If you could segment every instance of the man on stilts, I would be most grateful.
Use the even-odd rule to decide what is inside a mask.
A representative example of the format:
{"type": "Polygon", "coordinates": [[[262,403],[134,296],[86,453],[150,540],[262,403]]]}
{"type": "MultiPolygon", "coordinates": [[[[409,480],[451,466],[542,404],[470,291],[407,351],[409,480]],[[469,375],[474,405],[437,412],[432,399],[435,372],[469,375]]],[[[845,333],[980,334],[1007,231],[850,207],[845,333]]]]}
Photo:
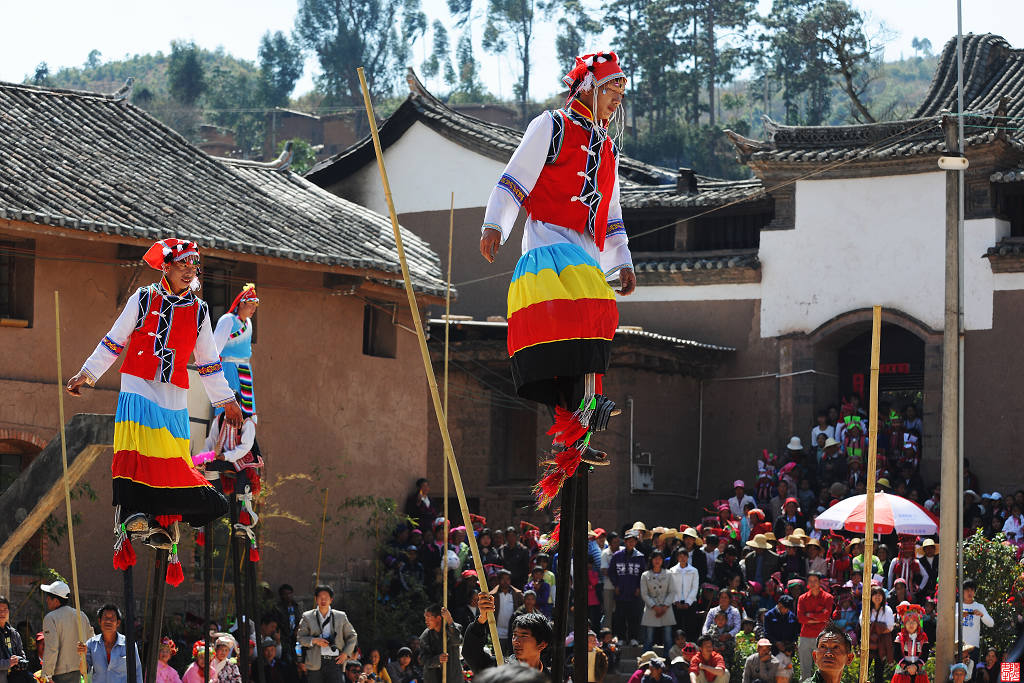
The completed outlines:
{"type": "Polygon", "coordinates": [[[115,523],[114,568],[123,570],[136,564],[131,538],[171,552],[166,582],[179,585],[184,577],[177,557],[178,521],[198,528],[228,512],[226,499],[193,467],[189,446],[190,432],[187,402],[189,358],[194,354],[200,377],[213,406],[224,408],[226,423],[240,429],[243,415],[222,372],[207,304],[193,294],[199,285],[199,251],[196,243],[170,238],[156,242],[143,257],[147,265],[163,273],[160,282],[143,287],[132,294],[117,320],[78,373],[66,384],[69,393],[78,397],[82,384],[94,385],[122,353],[121,386],[115,420],[114,452],[112,468],[115,523]]]}
{"type": "MultiPolygon", "coordinates": [[[[633,293],[636,283],[619,201],[618,150],[607,130],[617,112],[621,131],[621,104],[627,80],[613,51],[577,57],[574,68],[562,79],[570,92],[564,108],[543,113],[532,121],[488,200],[480,246],[483,257],[492,263],[499,248],[509,236],[521,206],[528,212],[521,251],[508,294],[508,348],[517,395],[550,406],[554,411],[553,440],[555,451],[535,489],[538,508],[547,506],[575,474],[562,495],[561,521],[551,536],[551,544],[560,543],[553,678],[561,683],[565,662],[563,642],[568,622],[570,545],[573,549],[575,585],[586,586],[587,473],[591,466],[609,465],[607,454],[591,446],[592,433],[605,429],[616,406],[601,394],[601,380],[610,363],[611,342],[619,321],[614,292],[607,281],[619,277],[622,295],[633,293]],[[562,521],[568,525],[563,542],[559,543],[562,521]]],[[[586,609],[576,609],[575,633],[587,633],[586,609]]],[[[586,636],[576,640],[577,661],[586,661],[586,636]]]]}

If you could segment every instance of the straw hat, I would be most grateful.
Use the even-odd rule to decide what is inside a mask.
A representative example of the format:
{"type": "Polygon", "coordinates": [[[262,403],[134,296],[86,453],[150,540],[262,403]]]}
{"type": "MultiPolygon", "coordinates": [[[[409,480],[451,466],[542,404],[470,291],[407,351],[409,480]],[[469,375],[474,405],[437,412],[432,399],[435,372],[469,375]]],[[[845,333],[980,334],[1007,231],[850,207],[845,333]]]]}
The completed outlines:
{"type": "Polygon", "coordinates": [[[805,544],[809,538],[803,528],[797,526],[794,530],[790,538],[795,538],[801,542],[801,544],[805,544]]]}
{"type": "Polygon", "coordinates": [[[772,548],[770,543],[764,534],[756,534],[754,538],[747,541],[746,545],[753,548],[768,550],[772,548]]]}
{"type": "Polygon", "coordinates": [[[790,440],[786,447],[789,451],[802,451],[804,450],[802,442],[799,436],[793,436],[790,440]]]}
{"type": "Polygon", "coordinates": [[[763,534],[767,540],[768,540],[772,542],[777,542],[777,538],[775,535],[772,531],[768,531],[763,534]]]}
{"type": "Polygon", "coordinates": [[[820,550],[822,548],[821,544],[817,538],[809,538],[805,543],[805,547],[816,547],[820,550]]]}
{"type": "Polygon", "coordinates": [[[788,547],[792,547],[799,548],[804,546],[801,540],[793,535],[790,535],[780,540],[779,543],[784,546],[788,547]]]}
{"type": "Polygon", "coordinates": [[[651,651],[646,651],[639,656],[637,660],[637,665],[639,666],[647,663],[654,659],[658,658],[657,652],[651,651]]]}
{"type": "Polygon", "coordinates": [[[697,547],[704,546],[704,541],[699,535],[693,527],[689,527],[683,531],[680,538],[684,538],[688,537],[694,540],[697,547]]]}
{"type": "Polygon", "coordinates": [[[837,447],[841,445],[838,441],[830,437],[826,439],[825,447],[826,449],[832,447],[837,447]]]}
{"type": "Polygon", "coordinates": [[[852,552],[854,548],[863,545],[863,539],[856,537],[851,540],[848,544],[848,550],[852,552]]]}
{"type": "Polygon", "coordinates": [[[636,521],[629,531],[637,531],[641,537],[648,538],[652,536],[652,533],[648,529],[645,524],[641,521],[636,521]]]}
{"type": "Polygon", "coordinates": [[[915,552],[917,557],[924,557],[924,549],[927,547],[934,547],[937,554],[939,552],[940,544],[936,543],[933,539],[929,538],[923,541],[920,546],[917,547],[915,552]]]}

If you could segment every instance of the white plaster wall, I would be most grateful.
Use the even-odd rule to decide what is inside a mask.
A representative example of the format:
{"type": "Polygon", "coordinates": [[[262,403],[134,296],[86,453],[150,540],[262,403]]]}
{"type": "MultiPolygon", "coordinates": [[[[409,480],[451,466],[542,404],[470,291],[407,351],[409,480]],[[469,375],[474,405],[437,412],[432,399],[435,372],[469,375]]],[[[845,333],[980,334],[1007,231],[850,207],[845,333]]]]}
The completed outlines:
{"type": "Polygon", "coordinates": [[[772,337],[795,332],[809,332],[841,313],[877,305],[899,309],[934,328],[942,328],[943,316],[944,210],[944,176],[939,172],[932,173],[859,179],[799,181],[795,189],[795,230],[763,231],[759,242],[762,267],[761,337],[772,337]]]}
{"type": "MultiPolygon", "coordinates": [[[[462,147],[441,136],[420,122],[416,122],[393,144],[385,150],[385,164],[397,213],[449,210],[453,191],[456,209],[484,207],[504,168],[504,164],[462,147]]],[[[374,162],[359,170],[343,183],[343,196],[387,216],[387,207],[377,166],[374,162]]]]}
{"type": "Polygon", "coordinates": [[[735,284],[685,285],[665,285],[639,286],[630,296],[617,296],[620,307],[632,303],[680,301],[711,301],[759,299],[762,295],[762,288],[761,283],[739,283],[735,284]]]}

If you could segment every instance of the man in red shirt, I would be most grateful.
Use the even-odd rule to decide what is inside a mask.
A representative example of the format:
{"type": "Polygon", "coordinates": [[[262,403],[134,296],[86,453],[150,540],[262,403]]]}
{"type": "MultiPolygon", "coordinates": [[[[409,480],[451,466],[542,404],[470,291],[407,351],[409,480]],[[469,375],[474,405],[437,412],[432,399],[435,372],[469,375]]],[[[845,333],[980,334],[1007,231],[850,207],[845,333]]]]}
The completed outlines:
{"type": "Polygon", "coordinates": [[[730,674],[721,654],[714,649],[712,636],[702,635],[697,641],[699,652],[690,659],[690,683],[729,683],[730,674]]]}
{"type": "Polygon", "coordinates": [[[833,596],[821,587],[821,574],[816,572],[810,572],[807,577],[807,591],[798,598],[797,605],[797,617],[801,626],[798,649],[802,673],[811,674],[812,653],[816,647],[816,639],[830,619],[833,611],[833,596]]]}

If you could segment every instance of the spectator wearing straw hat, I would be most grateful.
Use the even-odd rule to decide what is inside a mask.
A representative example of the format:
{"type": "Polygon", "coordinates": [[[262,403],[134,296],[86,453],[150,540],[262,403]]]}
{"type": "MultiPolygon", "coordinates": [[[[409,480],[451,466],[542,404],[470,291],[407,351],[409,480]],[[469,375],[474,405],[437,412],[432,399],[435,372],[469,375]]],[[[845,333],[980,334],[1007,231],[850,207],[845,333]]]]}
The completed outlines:
{"type": "Polygon", "coordinates": [[[763,533],[758,533],[744,545],[754,550],[741,562],[746,582],[754,581],[764,586],[772,574],[779,570],[779,557],[772,550],[772,545],[763,533]]]}
{"type": "Polygon", "coordinates": [[[682,537],[683,547],[690,552],[690,564],[698,571],[699,583],[702,584],[708,579],[708,559],[702,548],[704,541],[693,527],[686,526],[682,531],[682,537]]]}
{"type": "Polygon", "coordinates": [[[42,674],[56,683],[77,683],[81,680],[79,647],[79,637],[89,639],[94,633],[87,616],[69,605],[71,590],[64,581],[56,581],[49,584],[43,584],[40,588],[48,611],[43,620],[43,630],[45,646],[42,665],[42,674]]]}

